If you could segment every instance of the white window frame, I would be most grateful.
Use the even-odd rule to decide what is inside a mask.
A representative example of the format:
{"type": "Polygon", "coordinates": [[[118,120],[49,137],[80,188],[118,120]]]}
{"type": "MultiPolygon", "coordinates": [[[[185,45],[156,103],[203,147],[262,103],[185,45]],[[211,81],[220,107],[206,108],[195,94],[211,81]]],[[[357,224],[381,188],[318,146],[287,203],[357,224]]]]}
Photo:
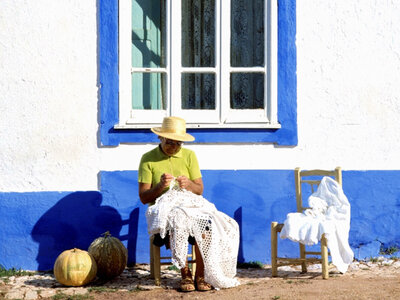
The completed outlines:
{"type": "Polygon", "coordinates": [[[217,17],[215,25],[216,34],[215,55],[215,67],[187,68],[181,67],[181,0],[166,0],[166,68],[132,68],[131,55],[131,0],[119,0],[119,123],[113,127],[119,129],[149,128],[162,122],[163,117],[173,115],[185,118],[188,128],[281,128],[277,116],[277,22],[277,0],[265,0],[265,45],[265,67],[230,67],[230,35],[225,33],[230,27],[230,1],[224,0],[216,0],[215,13],[217,17]],[[132,98],[131,83],[131,76],[132,72],[159,73],[165,73],[167,90],[166,94],[167,102],[166,110],[132,110],[131,105],[132,98]],[[181,101],[172,101],[176,99],[181,99],[181,73],[214,73],[216,78],[216,110],[181,110],[181,101]],[[265,104],[263,109],[254,109],[237,110],[231,109],[229,104],[230,94],[230,74],[236,72],[249,72],[264,73],[265,82],[264,89],[265,104]],[[220,28],[224,28],[224,34],[221,33],[220,28]]]}

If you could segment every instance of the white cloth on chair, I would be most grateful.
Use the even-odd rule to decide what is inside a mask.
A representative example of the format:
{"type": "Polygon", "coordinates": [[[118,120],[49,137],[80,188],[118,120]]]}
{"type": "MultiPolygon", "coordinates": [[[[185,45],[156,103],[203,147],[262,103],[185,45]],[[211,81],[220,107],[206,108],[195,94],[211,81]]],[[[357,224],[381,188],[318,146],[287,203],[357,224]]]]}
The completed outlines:
{"type": "Polygon", "coordinates": [[[354,254],[350,247],[348,242],[350,226],[350,204],[341,187],[336,181],[327,176],[322,178],[321,182],[316,192],[311,195],[308,199],[309,208],[302,213],[289,213],[282,229],[280,236],[282,238],[288,238],[296,242],[300,242],[306,245],[312,245],[318,243],[324,233],[327,240],[327,244],[331,254],[332,262],[341,273],[345,273],[349,265],[353,260],[354,254]]]}
{"type": "Polygon", "coordinates": [[[239,227],[235,220],[216,209],[215,205],[206,200],[205,198],[188,191],[180,189],[175,186],[157,199],[154,205],[148,207],[146,214],[149,235],[159,233],[163,239],[169,231],[170,237],[170,244],[172,255],[172,261],[175,266],[180,269],[184,267],[187,259],[188,239],[189,235],[194,237],[202,255],[204,263],[204,269],[205,281],[209,283],[216,288],[227,288],[239,285],[238,281],[235,277],[238,251],[239,247],[239,227]]]}

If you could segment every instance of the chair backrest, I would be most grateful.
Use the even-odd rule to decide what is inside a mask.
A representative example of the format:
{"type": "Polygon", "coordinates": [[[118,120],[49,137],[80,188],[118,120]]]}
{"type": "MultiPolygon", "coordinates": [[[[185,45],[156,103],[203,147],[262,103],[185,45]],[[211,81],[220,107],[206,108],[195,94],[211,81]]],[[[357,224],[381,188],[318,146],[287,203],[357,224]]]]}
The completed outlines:
{"type": "Polygon", "coordinates": [[[300,168],[296,168],[294,172],[295,172],[295,184],[296,194],[297,212],[302,212],[309,207],[303,207],[302,190],[302,184],[309,184],[313,193],[314,191],[314,187],[318,186],[324,176],[329,176],[333,178],[342,186],[342,172],[341,167],[337,167],[333,170],[321,170],[317,169],[313,170],[301,170],[300,168]],[[305,179],[309,177],[311,179],[305,179]]]}

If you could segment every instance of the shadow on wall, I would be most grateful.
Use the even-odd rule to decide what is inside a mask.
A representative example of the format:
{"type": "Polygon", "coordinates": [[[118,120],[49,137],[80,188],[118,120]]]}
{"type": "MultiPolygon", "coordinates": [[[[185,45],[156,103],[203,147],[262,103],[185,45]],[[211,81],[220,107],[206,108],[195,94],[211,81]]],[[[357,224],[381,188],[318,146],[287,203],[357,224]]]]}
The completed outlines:
{"type": "Polygon", "coordinates": [[[42,215],[33,228],[31,233],[33,240],[40,244],[36,259],[38,263],[38,270],[51,270],[58,255],[65,250],[76,248],[87,250],[91,242],[105,232],[108,231],[115,237],[119,238],[128,247],[129,261],[134,263],[136,250],[138,221],[138,207],[132,211],[128,220],[122,220],[120,215],[116,209],[110,206],[102,206],[102,195],[98,192],[74,192],[58,201],[59,202],[42,215]],[[119,235],[123,225],[129,225],[129,233],[123,236],[119,235]]]}
{"type": "Polygon", "coordinates": [[[242,223],[242,217],[243,219],[242,212],[242,207],[239,207],[234,213],[234,218],[237,223],[238,223],[239,227],[239,232],[240,236],[239,241],[239,245],[238,256],[237,261],[240,263],[244,263],[245,261],[243,251],[243,242],[242,223]]]}

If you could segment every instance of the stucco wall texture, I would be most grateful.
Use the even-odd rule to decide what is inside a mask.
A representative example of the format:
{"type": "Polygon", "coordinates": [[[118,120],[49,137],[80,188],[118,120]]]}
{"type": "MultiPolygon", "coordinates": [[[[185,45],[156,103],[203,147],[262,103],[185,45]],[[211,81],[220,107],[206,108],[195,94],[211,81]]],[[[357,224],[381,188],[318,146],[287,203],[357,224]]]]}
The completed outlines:
{"type": "Polygon", "coordinates": [[[97,146],[97,90],[96,1],[65,1],[59,0],[19,1],[8,0],[0,2],[0,110],[1,117],[0,124],[0,191],[33,191],[74,189],[96,187],[99,153],[97,146]]]}
{"type": "MultiPolygon", "coordinates": [[[[102,232],[109,229],[127,245],[131,262],[148,262],[148,236],[144,219],[145,206],[138,199],[136,177],[140,156],[156,144],[133,143],[110,147],[101,146],[99,130],[99,2],[112,0],[1,0],[0,5],[0,224],[0,266],[42,269],[50,268],[59,252],[69,247],[85,247],[102,232]],[[76,227],[83,223],[84,231],[76,227]]],[[[352,206],[350,242],[357,259],[378,255],[382,247],[399,246],[398,224],[400,219],[399,185],[400,163],[397,152],[400,145],[400,123],[397,119],[400,112],[400,1],[369,0],[305,1],[298,0],[296,4],[297,36],[297,110],[298,142],[297,146],[278,146],[266,143],[189,144],[185,146],[196,151],[204,176],[205,196],[215,201],[217,207],[236,219],[241,224],[242,236],[239,259],[269,262],[269,225],[272,220],[283,221],[287,212],[294,210],[293,169],[298,166],[304,169],[343,167],[343,188],[352,206]]],[[[280,240],[280,249],[285,253],[297,250],[280,240]]]]}
{"type": "MultiPolygon", "coordinates": [[[[99,87],[98,82],[98,1],[52,0],[22,1],[4,0],[0,2],[0,134],[0,192],[97,190],[99,171],[136,170],[142,153],[152,148],[155,144],[126,144],[115,147],[100,147],[98,132],[99,87]]],[[[297,166],[304,168],[332,168],[339,165],[345,170],[400,170],[397,148],[400,144],[400,124],[397,120],[400,110],[400,13],[400,1],[344,0],[320,1],[297,1],[297,27],[298,145],[294,147],[283,147],[270,144],[194,144],[186,146],[196,151],[202,169],[292,169],[297,166]]]]}

